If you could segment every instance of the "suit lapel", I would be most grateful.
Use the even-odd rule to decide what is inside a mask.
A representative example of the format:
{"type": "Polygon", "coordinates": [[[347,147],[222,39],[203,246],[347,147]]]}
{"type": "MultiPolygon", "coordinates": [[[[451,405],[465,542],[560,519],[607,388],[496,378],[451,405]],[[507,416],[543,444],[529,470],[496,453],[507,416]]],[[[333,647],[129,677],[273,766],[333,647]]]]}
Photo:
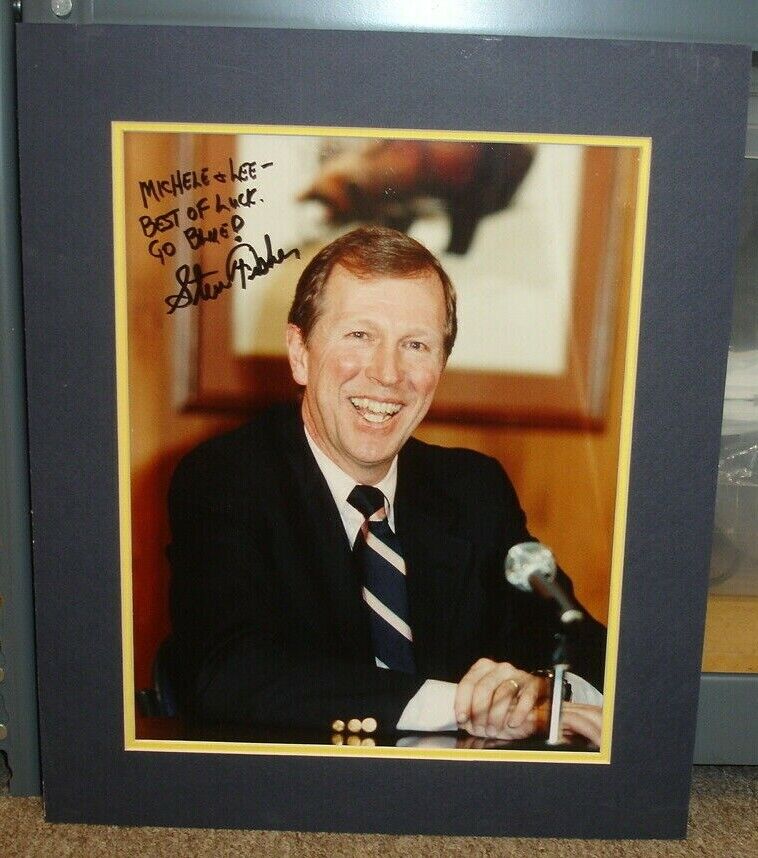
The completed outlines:
{"type": "Polygon", "coordinates": [[[285,445],[295,481],[297,499],[296,505],[307,543],[304,558],[300,558],[303,568],[300,580],[309,601],[309,614],[320,629],[329,629],[329,635],[349,648],[371,655],[370,628],[362,600],[360,583],[354,570],[350,548],[342,520],[328,486],[307,443],[299,412],[286,431],[285,445]]]}
{"type": "Polygon", "coordinates": [[[472,545],[456,533],[455,502],[445,494],[444,486],[429,485],[429,474],[421,474],[407,448],[400,455],[398,467],[398,483],[395,503],[396,527],[408,570],[408,592],[417,666],[420,673],[439,676],[447,673],[454,658],[456,620],[472,563],[472,545]]]}

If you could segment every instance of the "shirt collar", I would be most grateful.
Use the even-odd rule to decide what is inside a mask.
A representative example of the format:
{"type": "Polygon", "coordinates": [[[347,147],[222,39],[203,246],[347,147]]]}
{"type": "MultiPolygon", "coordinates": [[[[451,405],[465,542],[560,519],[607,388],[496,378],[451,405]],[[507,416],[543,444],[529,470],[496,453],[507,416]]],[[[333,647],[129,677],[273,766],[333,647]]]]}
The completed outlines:
{"type": "MultiPolygon", "coordinates": [[[[346,473],[323,452],[313,439],[304,425],[306,439],[341,513],[346,506],[353,508],[346,500],[357,483],[355,479],[346,473]]],[[[389,469],[384,478],[374,485],[384,494],[389,524],[394,530],[394,503],[397,481],[397,454],[393,459],[389,469]]]]}

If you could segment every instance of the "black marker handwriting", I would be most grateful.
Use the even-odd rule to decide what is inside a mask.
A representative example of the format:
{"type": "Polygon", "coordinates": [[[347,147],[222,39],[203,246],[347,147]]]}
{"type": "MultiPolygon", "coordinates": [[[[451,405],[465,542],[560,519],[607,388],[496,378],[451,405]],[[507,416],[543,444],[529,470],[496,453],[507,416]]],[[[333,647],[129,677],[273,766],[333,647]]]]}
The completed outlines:
{"type": "Polygon", "coordinates": [[[176,310],[198,305],[202,301],[215,300],[225,291],[238,285],[243,289],[257,277],[265,276],[274,267],[292,256],[299,259],[301,254],[296,247],[285,252],[280,246],[274,253],[270,236],[264,234],[265,256],[260,256],[252,244],[246,243],[235,244],[230,250],[226,258],[225,269],[226,279],[210,279],[219,274],[218,270],[204,271],[198,263],[191,265],[183,264],[176,269],[175,278],[180,288],[176,294],[167,296],[164,300],[168,307],[168,314],[173,314],[176,310]]]}
{"type": "Polygon", "coordinates": [[[298,249],[294,248],[286,252],[280,247],[274,256],[270,236],[266,233],[264,238],[266,253],[265,257],[260,256],[252,245],[245,243],[234,245],[231,249],[226,260],[226,275],[231,281],[238,275],[241,288],[246,289],[248,283],[257,277],[266,275],[275,265],[280,264],[292,255],[299,260],[300,254],[298,249]]]}
{"type": "Polygon", "coordinates": [[[147,210],[151,202],[161,201],[165,196],[171,196],[175,198],[190,190],[208,187],[210,183],[209,171],[206,166],[198,170],[181,171],[177,169],[168,177],[139,181],[139,188],[142,199],[143,207],[147,210]]]}

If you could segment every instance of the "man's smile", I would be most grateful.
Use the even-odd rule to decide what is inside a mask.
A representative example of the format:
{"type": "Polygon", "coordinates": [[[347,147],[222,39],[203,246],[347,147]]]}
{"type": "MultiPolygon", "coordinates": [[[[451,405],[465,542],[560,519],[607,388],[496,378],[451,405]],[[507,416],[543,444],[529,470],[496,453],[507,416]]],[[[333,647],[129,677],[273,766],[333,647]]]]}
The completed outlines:
{"type": "Polygon", "coordinates": [[[436,272],[424,270],[412,276],[383,275],[366,279],[338,266],[331,273],[321,311],[306,341],[297,325],[290,324],[287,332],[290,362],[295,382],[305,387],[302,406],[304,423],[313,440],[339,467],[359,483],[375,485],[385,476],[394,458],[427,413],[444,366],[445,297],[442,282],[436,272]]]}
{"type": "Polygon", "coordinates": [[[399,412],[402,407],[402,403],[392,402],[384,402],[365,397],[350,397],[350,401],[354,407],[364,419],[371,423],[378,424],[384,423],[390,420],[393,416],[399,412]]]}

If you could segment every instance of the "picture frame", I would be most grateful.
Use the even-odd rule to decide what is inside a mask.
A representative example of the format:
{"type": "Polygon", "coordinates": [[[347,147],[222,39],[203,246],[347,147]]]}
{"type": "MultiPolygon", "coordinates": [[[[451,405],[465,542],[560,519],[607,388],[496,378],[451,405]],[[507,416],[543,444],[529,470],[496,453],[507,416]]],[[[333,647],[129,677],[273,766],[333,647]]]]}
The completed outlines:
{"type": "Polygon", "coordinates": [[[544,836],[677,836],[684,832],[706,586],[707,534],[713,503],[714,466],[729,318],[728,298],[744,117],[739,84],[747,82],[748,50],[731,47],[357,33],[126,28],[89,30],[86,54],[106,62],[111,76],[107,93],[77,60],[85,34],[76,28],[32,27],[19,27],[24,248],[42,749],[48,817],[61,820],[416,832],[540,834],[544,836]],[[235,121],[329,127],[446,128],[454,106],[460,129],[493,128],[650,137],[653,151],[639,340],[631,445],[611,757],[606,766],[420,760],[217,754],[201,758],[171,751],[136,754],[123,749],[119,551],[114,291],[105,285],[116,259],[111,251],[110,129],[112,121],[235,121]],[[140,48],[147,38],[160,41],[160,63],[176,73],[160,96],[152,87],[159,61],[140,48]],[[51,134],[49,103],[65,104],[68,128],[88,128],[86,135],[51,134]],[[244,57],[242,82],[231,88],[214,56],[244,57]],[[86,729],[93,754],[74,756],[66,736],[86,729]],[[661,576],[657,544],[678,546],[661,576]],[[384,795],[380,803],[347,801],[356,790],[384,795]],[[675,628],[676,643],[663,665],[656,656],[675,628]],[[313,74],[294,76],[288,58],[296,56],[313,74]],[[391,60],[396,80],[370,72],[391,60]],[[210,71],[188,91],[196,65],[210,71]],[[422,800],[442,792],[448,799],[445,807],[422,800]],[[313,87],[325,75],[333,84],[328,93],[313,87]],[[637,82],[635,100],[623,98],[630,80],[637,82]],[[700,393],[697,404],[686,393],[696,382],[700,393]],[[292,778],[299,782],[297,807],[292,802],[292,778]],[[694,69],[699,69],[697,98],[692,97],[694,69]],[[246,105],[237,95],[246,86],[246,105]]]}
{"type": "MultiPolygon", "coordinates": [[[[549,396],[528,410],[502,394],[512,388],[515,378],[499,372],[462,372],[449,364],[482,354],[476,350],[487,331],[511,330],[515,339],[528,338],[538,350],[537,359],[554,347],[549,337],[564,343],[563,375],[536,375],[528,384],[555,391],[559,385],[569,389],[585,407],[591,398],[577,377],[577,353],[582,353],[586,379],[594,375],[610,404],[572,424],[561,423],[563,459],[570,446],[584,448],[588,454],[570,468],[561,460],[539,472],[540,491],[560,495],[560,484],[570,472],[577,484],[573,490],[601,495],[586,502],[584,516],[610,522],[606,533],[577,540],[570,535],[581,529],[581,519],[563,510],[536,524],[572,573],[574,590],[593,616],[609,624],[604,741],[588,754],[533,748],[524,755],[521,749],[492,742],[491,747],[465,748],[462,741],[451,752],[451,737],[424,735],[423,750],[411,747],[407,735],[393,756],[446,759],[522,759],[543,762],[609,762],[631,423],[650,160],[650,139],[562,136],[418,132],[382,129],[112,123],[126,749],[180,749],[214,753],[223,745],[242,753],[391,754],[386,740],[371,736],[361,748],[323,747],[343,737],[316,730],[310,742],[301,730],[289,738],[286,731],[216,726],[206,732],[180,724],[160,698],[176,696],[166,689],[171,628],[167,598],[171,578],[165,547],[171,540],[166,501],[171,477],[186,450],[274,401],[297,401],[296,387],[283,351],[287,311],[296,279],[325,239],[296,240],[301,216],[298,187],[309,180],[299,158],[313,148],[357,141],[362,158],[377,144],[382,157],[440,153],[448,160],[463,160],[490,146],[495,158],[525,149],[550,179],[541,196],[533,194],[521,208],[532,215],[526,228],[540,231],[533,213],[544,197],[556,223],[569,223],[578,235],[565,243],[572,249],[564,270],[576,270],[565,329],[539,335],[532,328],[533,301],[528,301],[525,321],[518,321],[518,295],[502,307],[492,298],[486,301],[486,318],[471,312],[483,257],[493,259],[495,289],[508,291],[511,281],[501,270],[511,257],[529,253],[507,236],[511,213],[493,214],[487,225],[497,244],[473,244],[472,261],[441,256],[461,284],[458,295],[459,338],[422,429],[442,435],[443,446],[466,445],[498,456],[497,435],[468,439],[453,428],[446,430],[446,421],[516,423],[531,448],[528,456],[548,461],[549,447],[539,440],[547,409],[556,409],[549,396]],[[269,349],[279,349],[280,357],[235,355],[232,332],[234,314],[253,315],[253,326],[269,349]],[[230,272],[230,260],[259,260],[260,237],[268,228],[288,249],[269,252],[270,263],[249,279],[230,272]],[[208,374],[207,389],[227,391],[189,406],[185,397],[186,379],[208,374]],[[575,188],[562,208],[560,196],[549,191],[573,163],[575,174],[567,182],[575,188]],[[193,197],[172,180],[141,176],[194,176],[201,186],[193,197]],[[476,405],[477,412],[448,413],[455,396],[476,405]],[[606,355],[600,373],[587,359],[593,348],[606,355]],[[228,285],[219,292],[212,284],[226,271],[228,285]],[[249,165],[241,182],[229,183],[241,170],[235,164],[249,165]]],[[[551,268],[544,258],[548,237],[535,236],[533,253],[540,257],[536,271],[542,279],[551,268]]],[[[518,494],[531,498],[535,478],[521,477],[518,494]]],[[[496,333],[488,346],[507,353],[496,333]]]]}

